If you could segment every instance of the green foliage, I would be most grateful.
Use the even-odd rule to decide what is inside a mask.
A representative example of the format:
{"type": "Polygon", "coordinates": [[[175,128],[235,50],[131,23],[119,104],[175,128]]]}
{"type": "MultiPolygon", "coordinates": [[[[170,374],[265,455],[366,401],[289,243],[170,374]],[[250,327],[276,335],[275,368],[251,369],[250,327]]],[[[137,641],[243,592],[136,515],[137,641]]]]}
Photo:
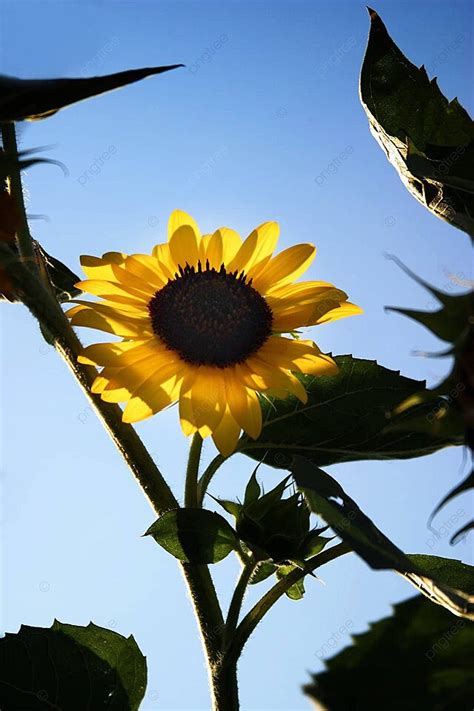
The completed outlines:
{"type": "Polygon", "coordinates": [[[298,486],[305,496],[312,511],[320,515],[353,550],[373,569],[391,569],[399,573],[434,602],[447,608],[457,615],[474,619],[474,590],[471,583],[467,588],[457,589],[459,580],[466,582],[469,577],[474,580],[474,569],[457,561],[429,556],[407,556],[383,534],[346,493],[340,484],[328,474],[302,458],[295,457],[292,467],[293,475],[298,486]]]}
{"type": "Polygon", "coordinates": [[[474,674],[472,663],[474,652],[474,627],[462,619],[456,619],[443,608],[430,604],[423,596],[416,596],[394,606],[393,615],[372,624],[367,632],[354,636],[354,644],[325,662],[327,670],[314,675],[312,682],[304,688],[305,693],[318,704],[318,708],[334,711],[400,711],[462,711],[471,709],[474,689],[474,674]]]}
{"type": "Polygon", "coordinates": [[[157,543],[172,555],[181,561],[198,564],[216,563],[225,558],[237,546],[237,540],[235,532],[226,520],[218,514],[204,509],[183,508],[168,511],[149,527],[144,535],[151,535],[157,543]]]}
{"type": "Polygon", "coordinates": [[[91,623],[86,627],[65,624],[55,621],[51,629],[22,626],[17,634],[8,633],[0,641],[0,708],[10,711],[16,710],[41,711],[49,709],[62,709],[70,711],[83,711],[87,709],[109,709],[119,711],[137,711],[145,693],[147,678],[146,659],[141,653],[133,637],[126,638],[117,633],[97,626],[91,623]]]}
{"type": "Polygon", "coordinates": [[[407,59],[390,37],[382,21],[376,12],[369,9],[371,24],[368,43],[360,77],[360,93],[362,104],[369,120],[370,129],[411,194],[434,214],[474,236],[474,122],[456,99],[448,101],[440,91],[435,78],[430,80],[423,66],[418,68],[407,59]]]}
{"type": "Polygon", "coordinates": [[[297,493],[286,498],[282,498],[288,484],[288,477],[267,493],[262,493],[254,472],[247,486],[243,504],[221,500],[217,500],[222,507],[236,518],[236,531],[239,538],[252,553],[256,560],[272,562],[274,568],[268,567],[255,574],[252,579],[253,583],[259,582],[273,573],[277,565],[284,565],[289,561],[295,561],[304,566],[304,559],[321,551],[330,539],[322,537],[319,530],[310,530],[310,511],[301,494],[297,493]]]}
{"type": "MultiPolygon", "coordinates": [[[[437,312],[425,312],[396,308],[391,309],[409,317],[426,327],[437,337],[451,344],[448,354],[454,356],[454,363],[451,371],[446,378],[433,389],[420,391],[401,403],[396,410],[402,416],[393,420],[393,430],[401,432],[415,431],[429,433],[435,436],[451,437],[463,431],[465,443],[474,451],[474,422],[472,414],[474,406],[474,291],[454,296],[438,290],[424,281],[401,265],[405,271],[428,290],[442,305],[437,312]],[[426,414],[425,407],[430,406],[430,411],[426,414]]],[[[464,481],[447,494],[433,512],[432,517],[449,501],[456,496],[474,487],[474,472],[471,472],[464,481]]],[[[474,527],[474,521],[470,521],[451,539],[454,541],[474,527]]]]}
{"type": "MultiPolygon", "coordinates": [[[[255,585],[275,574],[280,581],[296,568],[305,569],[305,561],[319,553],[331,539],[320,534],[328,528],[310,529],[310,511],[302,495],[297,493],[283,499],[283,495],[288,487],[288,477],[266,494],[262,490],[256,478],[255,469],[246,487],[243,504],[225,500],[216,500],[226,511],[235,517],[237,534],[245,550],[249,552],[258,563],[248,583],[255,585]]],[[[304,585],[301,579],[286,592],[288,598],[296,600],[301,599],[304,593],[304,585]]]]}
{"type": "MultiPolygon", "coordinates": [[[[291,599],[296,601],[302,599],[305,593],[304,579],[302,578],[294,584],[287,590],[285,594],[291,599]]],[[[276,575],[279,580],[282,580],[295,570],[297,566],[291,565],[279,565],[276,571],[276,575]]]]}
{"type": "MultiPolygon", "coordinates": [[[[308,402],[303,404],[291,396],[286,399],[261,400],[264,422],[261,435],[255,440],[243,437],[238,450],[255,459],[275,467],[288,469],[294,455],[301,455],[319,466],[349,461],[372,459],[379,460],[418,457],[429,454],[443,447],[463,443],[463,429],[448,434],[431,432],[395,432],[390,430],[390,413],[402,400],[425,389],[424,383],[407,378],[372,361],[345,355],[335,357],[340,372],[334,376],[299,376],[308,394],[308,402]]],[[[433,408],[433,402],[420,406],[418,413],[427,415],[433,408]]]]}
{"type": "Polygon", "coordinates": [[[4,75],[0,75],[0,122],[7,122],[47,118],[66,106],[124,86],[141,80],[147,77],[169,71],[182,66],[178,64],[167,66],[135,69],[104,76],[87,78],[29,79],[21,79],[4,75]]]}

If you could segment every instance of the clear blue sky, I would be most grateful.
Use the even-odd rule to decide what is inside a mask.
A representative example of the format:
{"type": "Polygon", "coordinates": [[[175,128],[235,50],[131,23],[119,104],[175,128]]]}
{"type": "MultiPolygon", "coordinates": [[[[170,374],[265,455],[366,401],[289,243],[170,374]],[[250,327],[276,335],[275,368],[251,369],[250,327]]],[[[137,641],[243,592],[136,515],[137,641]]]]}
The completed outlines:
{"type": "MultiPolygon", "coordinates": [[[[383,255],[393,253],[436,286],[455,292],[449,273],[472,279],[468,237],[431,216],[410,197],[370,134],[358,96],[358,76],[369,27],[363,2],[54,2],[8,2],[0,1],[0,71],[23,77],[78,76],[109,73],[127,68],[183,62],[188,67],[67,109],[49,120],[20,126],[22,148],[55,145],[47,154],[67,164],[69,178],[53,167],[34,167],[25,177],[29,213],[47,216],[33,223],[34,234],[50,252],[78,270],[78,254],[119,250],[144,253],[165,237],[167,216],[176,207],[192,213],[207,232],[224,223],[245,233],[265,219],[281,223],[281,247],[304,241],[316,242],[319,251],[310,277],[334,282],[365,308],[365,315],[318,328],[312,334],[323,350],[372,358],[411,377],[438,381],[450,362],[414,357],[413,350],[440,351],[443,345],[412,322],[384,311],[385,304],[430,308],[432,299],[383,255]],[[343,150],[348,157],[330,178],[315,180],[343,150]],[[94,164],[108,150],[110,156],[97,174],[94,164]],[[220,39],[220,49],[208,51],[220,39]]],[[[54,618],[77,624],[96,623],[135,636],[149,663],[149,690],[142,709],[202,711],[209,708],[207,681],[194,620],[177,565],[149,539],[140,537],[154,519],[147,503],[63,364],[42,341],[35,323],[22,306],[2,306],[3,494],[3,541],[2,630],[15,632],[21,623],[48,627],[54,618]]],[[[299,603],[284,600],[270,613],[248,645],[240,665],[241,706],[245,711],[306,709],[309,705],[299,690],[309,671],[322,669],[317,652],[341,626],[346,626],[333,651],[351,642],[348,634],[389,613],[391,604],[413,594],[413,588],[393,574],[373,572],[352,556],[323,569],[324,586],[309,580],[305,599],[299,603]]],[[[347,464],[330,468],[373,520],[405,550],[470,559],[467,543],[450,548],[447,535],[433,541],[425,523],[433,507],[464,473],[461,449],[447,450],[421,460],[347,464]]],[[[441,89],[473,112],[472,50],[473,10],[469,2],[379,2],[375,4],[396,42],[410,59],[438,75],[441,89]]],[[[176,492],[182,491],[186,446],[174,409],[137,426],[176,492]]],[[[239,496],[253,466],[246,458],[233,458],[216,478],[212,493],[239,496]]],[[[217,584],[226,603],[238,566],[230,558],[215,568],[217,584]]],[[[440,527],[462,508],[467,521],[469,501],[457,498],[437,518],[440,527]]],[[[279,472],[261,468],[265,486],[277,483],[279,472]]],[[[204,461],[214,455],[209,444],[204,461]]],[[[96,334],[82,331],[88,341],[96,334]]]]}

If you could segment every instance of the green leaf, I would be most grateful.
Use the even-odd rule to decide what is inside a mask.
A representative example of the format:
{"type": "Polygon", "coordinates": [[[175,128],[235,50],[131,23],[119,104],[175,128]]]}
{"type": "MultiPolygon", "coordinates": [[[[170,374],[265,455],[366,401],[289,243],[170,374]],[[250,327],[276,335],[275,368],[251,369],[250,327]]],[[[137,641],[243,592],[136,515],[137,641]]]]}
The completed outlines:
{"type": "Polygon", "coordinates": [[[419,554],[409,554],[408,557],[416,566],[419,570],[424,571],[426,575],[447,586],[461,590],[469,594],[474,595],[474,568],[458,560],[450,559],[431,555],[419,554]]]}
{"type": "Polygon", "coordinates": [[[228,513],[238,519],[242,506],[238,503],[233,501],[228,500],[224,500],[215,498],[214,500],[228,513]]]}
{"type": "MultiPolygon", "coordinates": [[[[289,588],[285,593],[290,599],[294,600],[298,600],[302,599],[305,593],[304,579],[302,578],[289,588]]],[[[296,566],[292,565],[288,565],[284,566],[280,565],[277,569],[276,574],[278,579],[281,580],[296,569],[296,566]]]]}
{"type": "Polygon", "coordinates": [[[260,519],[274,507],[276,503],[280,501],[283,494],[287,486],[290,477],[288,476],[271,490],[256,500],[252,501],[249,505],[245,507],[245,513],[250,517],[256,521],[260,519]]]}
{"type": "Polygon", "coordinates": [[[45,118],[54,114],[59,110],[69,105],[124,86],[141,80],[147,77],[169,71],[185,65],[178,64],[166,66],[135,69],[98,77],[84,78],[32,79],[21,79],[0,74],[0,122],[7,122],[23,120],[33,120],[45,118]]]}
{"type": "Polygon", "coordinates": [[[141,653],[133,637],[126,638],[117,633],[97,626],[91,623],[86,627],[65,624],[55,621],[50,629],[22,626],[17,634],[8,633],[0,641],[0,709],[11,710],[46,711],[50,709],[62,709],[70,711],[83,711],[87,709],[113,709],[117,711],[137,711],[144,696],[147,678],[146,659],[141,653]]]}
{"type": "Polygon", "coordinates": [[[456,98],[448,102],[439,89],[435,78],[430,80],[423,66],[418,68],[407,59],[390,37],[382,21],[376,12],[369,9],[371,24],[368,43],[361,72],[360,85],[361,101],[368,118],[371,131],[411,194],[434,214],[473,236],[474,232],[474,122],[456,98]]]}
{"type": "Polygon", "coordinates": [[[261,493],[261,489],[258,483],[256,476],[257,467],[254,471],[246,487],[244,498],[244,506],[246,506],[259,498],[261,493]]]}
{"type": "MultiPolygon", "coordinates": [[[[243,436],[238,450],[259,461],[265,456],[265,463],[278,468],[288,469],[294,455],[301,455],[320,466],[343,462],[370,459],[402,459],[426,455],[449,445],[462,444],[464,432],[448,437],[432,432],[391,432],[388,426],[391,411],[403,400],[415,393],[425,390],[425,383],[407,378],[372,361],[345,355],[334,358],[339,367],[339,374],[332,376],[298,376],[308,393],[308,401],[304,405],[292,395],[284,400],[279,399],[261,400],[264,423],[261,434],[255,441],[243,436]]],[[[432,412],[433,407],[432,403],[420,406],[420,414],[432,412]]]]}
{"type": "Polygon", "coordinates": [[[303,559],[306,559],[316,555],[321,552],[324,548],[332,539],[332,537],[324,537],[320,535],[320,531],[316,530],[309,533],[305,539],[301,547],[300,552],[303,559]]]}
{"type": "MultiPolygon", "coordinates": [[[[474,654],[474,627],[462,619],[455,620],[445,609],[429,603],[423,596],[416,596],[394,606],[393,615],[371,624],[368,631],[354,636],[352,645],[325,662],[326,670],[312,676],[312,682],[304,687],[304,691],[316,704],[318,708],[334,711],[401,711],[459,711],[471,709],[474,685],[472,661],[474,654]]],[[[330,651],[330,645],[323,645],[320,650],[330,651]]]]}
{"type": "Polygon", "coordinates": [[[373,569],[391,569],[399,573],[434,602],[445,607],[457,615],[469,618],[474,620],[474,594],[470,587],[459,590],[456,583],[468,573],[474,580],[474,569],[459,562],[430,556],[407,556],[381,532],[346,493],[340,484],[327,473],[300,457],[295,457],[291,468],[296,483],[305,496],[312,511],[321,516],[334,530],[373,569]]]}
{"type": "Polygon", "coordinates": [[[182,508],[166,512],[146,531],[145,535],[151,535],[157,543],[173,556],[182,561],[198,564],[216,563],[225,558],[237,546],[237,539],[234,531],[227,521],[217,513],[202,509],[182,508]]]}
{"type": "Polygon", "coordinates": [[[278,566],[268,561],[261,561],[258,565],[252,575],[250,580],[250,584],[257,584],[265,580],[276,572],[278,566]]]}

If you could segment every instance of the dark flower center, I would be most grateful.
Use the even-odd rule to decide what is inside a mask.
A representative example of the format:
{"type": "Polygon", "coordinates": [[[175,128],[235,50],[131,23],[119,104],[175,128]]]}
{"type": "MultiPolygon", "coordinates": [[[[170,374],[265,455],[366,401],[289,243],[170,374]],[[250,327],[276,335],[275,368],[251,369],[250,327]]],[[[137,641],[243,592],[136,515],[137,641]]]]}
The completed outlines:
{"type": "Polygon", "coordinates": [[[179,267],[179,273],[154,295],[148,304],[153,330],[169,348],[179,353],[183,360],[198,365],[209,365],[224,367],[244,361],[261,347],[272,333],[272,312],[264,298],[252,286],[243,273],[227,273],[222,264],[220,270],[210,269],[207,261],[205,270],[199,261],[197,267],[179,267]]]}

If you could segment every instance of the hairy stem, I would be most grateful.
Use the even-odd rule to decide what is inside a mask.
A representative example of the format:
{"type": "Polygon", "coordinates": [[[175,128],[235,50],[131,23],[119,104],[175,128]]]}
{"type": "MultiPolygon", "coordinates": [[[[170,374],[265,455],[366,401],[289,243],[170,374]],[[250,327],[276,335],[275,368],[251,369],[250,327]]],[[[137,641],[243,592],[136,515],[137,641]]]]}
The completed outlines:
{"type": "Polygon", "coordinates": [[[185,494],[184,501],[185,507],[193,507],[195,508],[199,506],[198,499],[198,481],[199,467],[203,442],[203,440],[198,431],[193,436],[190,448],[186,473],[185,488],[185,494]]]}
{"type": "Polygon", "coordinates": [[[296,569],[274,585],[248,613],[237,628],[230,645],[225,655],[227,662],[231,665],[237,662],[246,643],[250,636],[264,616],[277,601],[290,587],[303,578],[310,572],[335,559],[351,551],[350,546],[343,542],[332,547],[320,553],[307,561],[307,567],[305,571],[296,569]]]}
{"type": "Polygon", "coordinates": [[[212,478],[219,468],[223,463],[226,459],[222,454],[218,454],[210,463],[199,480],[197,490],[197,500],[198,506],[202,506],[207,489],[212,478]]]}
{"type": "Polygon", "coordinates": [[[224,659],[215,665],[211,675],[213,711],[239,711],[238,691],[236,662],[229,662],[224,659]]]}
{"type": "Polygon", "coordinates": [[[232,597],[226,621],[224,636],[224,647],[228,646],[229,642],[232,638],[237,627],[245,593],[256,564],[253,558],[248,558],[242,567],[238,581],[232,597]]]}
{"type": "MultiPolygon", "coordinates": [[[[152,458],[132,426],[122,422],[122,411],[118,405],[105,402],[91,392],[91,386],[97,374],[96,368],[78,363],[77,357],[82,349],[82,345],[56,300],[35,275],[26,268],[24,261],[5,245],[0,244],[0,261],[10,276],[21,295],[24,303],[39,322],[50,334],[55,347],[66,362],[114,443],[124,458],[157,516],[161,515],[167,510],[178,507],[178,503],[152,458]]],[[[209,664],[209,676],[220,654],[224,624],[221,610],[213,582],[207,566],[183,563],[182,568],[198,621],[209,664]]]]}
{"type": "MultiPolygon", "coordinates": [[[[36,261],[32,238],[30,232],[26,214],[26,210],[22,186],[20,169],[17,164],[11,171],[9,176],[10,192],[16,201],[20,218],[20,223],[17,235],[19,249],[20,253],[30,269],[35,270],[36,261]]],[[[18,150],[14,123],[4,123],[1,127],[3,148],[6,153],[13,157],[18,155],[18,150]]]]}

